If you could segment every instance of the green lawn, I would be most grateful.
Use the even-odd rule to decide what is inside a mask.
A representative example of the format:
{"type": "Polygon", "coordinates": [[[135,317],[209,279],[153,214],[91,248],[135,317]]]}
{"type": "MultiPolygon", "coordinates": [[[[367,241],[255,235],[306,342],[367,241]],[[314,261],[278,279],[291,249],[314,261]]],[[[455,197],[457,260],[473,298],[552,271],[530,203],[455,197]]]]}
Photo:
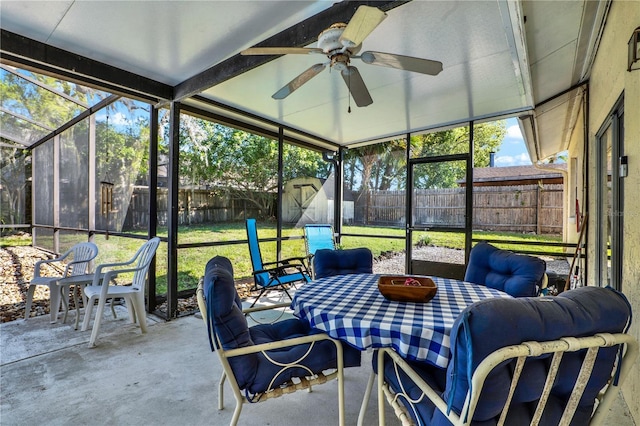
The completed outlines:
{"type": "MultiPolygon", "coordinates": [[[[179,228],[178,240],[179,244],[222,242],[230,242],[224,245],[209,247],[183,248],[178,251],[178,289],[182,290],[195,288],[208,260],[217,255],[228,257],[233,263],[236,279],[251,277],[251,268],[244,223],[229,223],[227,224],[184,226],[179,228]]],[[[348,236],[342,237],[340,248],[369,247],[375,257],[384,252],[402,252],[405,248],[404,239],[391,239],[387,236],[404,237],[405,229],[382,227],[344,226],[343,233],[366,235],[356,237],[348,236]]],[[[121,262],[129,259],[144,241],[136,239],[99,235],[94,239],[99,248],[97,263],[121,262]]],[[[437,246],[460,249],[464,248],[464,233],[415,232],[413,245],[420,242],[437,246]]],[[[561,242],[561,237],[541,236],[527,234],[484,232],[474,232],[473,237],[479,239],[492,239],[510,241],[534,241],[561,242]]],[[[157,253],[157,294],[166,294],[167,254],[167,244],[162,242],[157,253]]],[[[304,241],[300,238],[282,241],[282,258],[305,256],[304,241]]],[[[276,242],[262,242],[260,246],[264,263],[277,260],[276,242]]],[[[259,239],[268,239],[276,237],[275,223],[267,222],[258,222],[259,239]]],[[[501,248],[516,250],[541,250],[562,252],[562,248],[503,244],[501,248]]],[[[31,242],[29,237],[3,237],[0,246],[27,245],[31,242]]],[[[62,247],[69,247],[83,237],[81,234],[66,235],[61,233],[60,239],[62,247]]],[[[288,227],[282,231],[284,237],[303,237],[303,228],[288,227]]],[[[166,235],[166,229],[160,229],[158,235],[166,235]]]]}
{"type": "MultiPolygon", "coordinates": [[[[199,277],[203,274],[206,263],[211,257],[218,255],[230,258],[233,264],[236,278],[250,277],[252,272],[247,243],[201,248],[179,249],[179,289],[195,288],[199,277]]],[[[382,227],[344,226],[342,233],[368,235],[355,237],[343,236],[340,247],[345,249],[364,246],[371,249],[375,258],[384,252],[402,252],[405,248],[404,239],[391,239],[386,236],[404,237],[405,229],[382,227]]],[[[236,241],[247,239],[243,223],[210,226],[183,227],[179,229],[179,243],[236,241]]],[[[421,240],[431,245],[460,249],[464,249],[464,233],[423,232],[415,233],[414,244],[421,240]]],[[[482,232],[475,232],[473,238],[498,239],[509,241],[536,241],[561,242],[561,237],[540,236],[527,234],[482,232]]],[[[300,239],[282,241],[282,258],[305,256],[304,240],[300,239]]],[[[260,244],[263,260],[267,262],[276,261],[276,242],[264,242],[260,244]]],[[[258,223],[258,230],[260,239],[276,238],[275,223],[258,223]]],[[[543,247],[504,244],[501,248],[517,250],[553,250],[543,247]]],[[[289,228],[283,229],[283,236],[303,236],[302,228],[289,228]]],[[[558,255],[562,253],[561,248],[556,248],[558,255]]]]}

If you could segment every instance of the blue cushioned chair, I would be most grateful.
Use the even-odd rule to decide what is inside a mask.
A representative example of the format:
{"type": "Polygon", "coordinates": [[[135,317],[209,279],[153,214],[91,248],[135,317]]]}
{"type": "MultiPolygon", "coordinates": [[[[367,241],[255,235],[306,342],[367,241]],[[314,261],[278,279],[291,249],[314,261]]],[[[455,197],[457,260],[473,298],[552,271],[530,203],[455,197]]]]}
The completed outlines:
{"type": "Polygon", "coordinates": [[[384,371],[384,375],[378,375],[380,418],[384,418],[384,393],[401,415],[421,425],[496,425],[502,417],[506,425],[559,425],[564,420],[573,425],[601,424],[609,406],[616,396],[618,387],[629,371],[638,354],[638,342],[626,333],[630,324],[631,309],[627,299],[620,293],[610,288],[585,287],[563,293],[556,297],[540,297],[509,299],[497,298],[480,301],[465,309],[454,324],[451,334],[451,359],[446,370],[423,363],[408,363],[390,349],[380,349],[374,362],[375,371],[384,371]],[[604,396],[599,392],[610,382],[604,396]],[[624,353],[622,344],[628,345],[624,353]]]}
{"type": "Polygon", "coordinates": [[[219,409],[223,409],[223,382],[228,378],[236,400],[236,406],[231,424],[237,424],[243,403],[261,401],[300,389],[304,389],[334,378],[338,377],[340,424],[344,422],[343,367],[360,366],[360,352],[331,338],[318,330],[311,328],[308,322],[298,319],[287,319],[271,324],[261,324],[249,327],[244,313],[289,306],[285,304],[255,308],[243,311],[240,299],[236,291],[231,261],[224,257],[216,256],[207,263],[204,278],[200,281],[197,292],[198,304],[209,333],[209,339],[212,350],[217,351],[223,368],[223,373],[219,385],[219,409]],[[300,379],[296,384],[292,382],[293,377],[300,379]]]}
{"type": "Polygon", "coordinates": [[[280,289],[284,291],[291,300],[291,296],[287,290],[286,285],[291,284],[308,282],[311,280],[309,272],[305,264],[306,257],[298,257],[285,259],[274,262],[263,262],[258,239],[257,228],[255,219],[246,219],[246,228],[254,280],[254,290],[260,290],[258,297],[254,300],[252,307],[267,291],[280,289]]]}
{"type": "Polygon", "coordinates": [[[541,259],[532,256],[517,254],[507,250],[499,249],[485,242],[480,242],[471,249],[469,263],[465,274],[464,281],[484,285],[507,293],[515,297],[528,297],[537,295],[542,287],[545,279],[546,263],[541,259]]]}
{"type": "Polygon", "coordinates": [[[321,249],[317,250],[313,259],[314,278],[317,279],[336,275],[360,273],[372,273],[373,258],[372,253],[368,248],[356,248],[354,249],[339,250],[321,249]]]}

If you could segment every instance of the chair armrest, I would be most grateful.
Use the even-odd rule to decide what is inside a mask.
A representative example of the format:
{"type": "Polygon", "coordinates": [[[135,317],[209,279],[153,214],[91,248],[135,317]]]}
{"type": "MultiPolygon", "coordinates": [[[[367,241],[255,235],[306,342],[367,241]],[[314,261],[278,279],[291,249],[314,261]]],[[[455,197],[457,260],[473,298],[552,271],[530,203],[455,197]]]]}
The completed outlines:
{"type": "MultiPolygon", "coordinates": [[[[436,391],[431,388],[415,371],[404,359],[391,348],[380,348],[378,355],[378,386],[379,398],[386,396],[390,404],[396,409],[399,407],[398,398],[391,396],[389,388],[384,385],[384,356],[387,355],[392,359],[397,370],[398,366],[420,389],[425,397],[429,399],[449,420],[454,425],[462,424],[459,416],[452,411],[447,414],[447,404],[436,391]]],[[[379,399],[379,409],[383,410],[383,400],[379,399]]]]}
{"type": "Polygon", "coordinates": [[[91,285],[96,286],[104,285],[105,281],[107,283],[117,277],[118,275],[126,273],[132,273],[142,268],[134,268],[114,269],[103,272],[102,270],[107,267],[111,267],[116,266],[125,265],[127,264],[102,264],[97,267],[94,276],[93,281],[91,285]]]}
{"type": "Polygon", "coordinates": [[[255,276],[262,273],[266,273],[278,275],[286,275],[286,268],[293,268],[297,269],[301,273],[309,273],[305,265],[298,265],[286,264],[278,266],[275,267],[262,269],[253,271],[253,275],[255,276]]]}
{"type": "Polygon", "coordinates": [[[59,262],[64,258],[62,257],[58,258],[50,259],[45,259],[37,261],[34,266],[34,277],[39,277],[40,275],[40,268],[42,264],[57,263],[59,262]]]}
{"type": "Polygon", "coordinates": [[[282,266],[286,265],[293,266],[297,263],[303,264],[307,258],[308,257],[305,256],[301,257],[296,257],[288,258],[273,262],[264,262],[263,265],[277,265],[282,266]]]}
{"type": "Polygon", "coordinates": [[[111,268],[115,267],[126,266],[132,264],[133,262],[131,259],[130,261],[113,263],[101,264],[96,268],[96,272],[99,269],[111,268]]]}
{"type": "Polygon", "coordinates": [[[244,314],[248,314],[256,312],[264,311],[269,310],[281,308],[290,308],[291,304],[289,303],[279,303],[281,304],[277,304],[268,306],[256,306],[252,308],[243,309],[242,312],[244,314]]]}
{"type": "MultiPolygon", "coordinates": [[[[243,347],[224,351],[226,357],[232,357],[261,352],[288,347],[295,346],[302,344],[310,343],[322,340],[331,340],[336,345],[338,352],[338,358],[341,365],[342,357],[342,347],[340,341],[332,338],[328,335],[323,333],[278,341],[243,347]]],[[[307,352],[300,360],[305,358],[308,353],[307,352]]]]}
{"type": "Polygon", "coordinates": [[[308,256],[302,256],[300,257],[293,257],[281,260],[280,263],[290,263],[293,261],[303,263],[307,257],[308,256]]]}

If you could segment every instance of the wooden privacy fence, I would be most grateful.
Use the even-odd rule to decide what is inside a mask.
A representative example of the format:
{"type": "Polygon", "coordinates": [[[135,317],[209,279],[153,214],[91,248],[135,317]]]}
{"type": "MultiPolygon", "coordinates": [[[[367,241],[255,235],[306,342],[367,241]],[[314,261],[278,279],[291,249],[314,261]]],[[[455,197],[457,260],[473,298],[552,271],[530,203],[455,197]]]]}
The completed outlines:
{"type": "MultiPolygon", "coordinates": [[[[539,234],[562,234],[563,219],[563,184],[549,184],[542,187],[538,185],[474,187],[473,226],[475,230],[514,232],[529,232],[539,234]]],[[[219,195],[207,190],[179,190],[179,224],[189,224],[236,221],[258,216],[262,213],[252,203],[225,195],[219,195]]],[[[430,227],[435,226],[464,227],[465,213],[465,188],[453,188],[449,189],[414,190],[414,225],[430,227]]],[[[405,191],[372,191],[356,197],[354,209],[354,223],[368,225],[405,227],[405,191]]],[[[124,225],[124,229],[137,229],[146,227],[148,222],[148,187],[135,187],[132,196],[124,225]]],[[[168,208],[168,191],[164,188],[158,188],[158,221],[160,226],[166,225],[168,208]]]]}
{"type": "MultiPolygon", "coordinates": [[[[480,230],[515,232],[529,232],[539,234],[561,234],[563,225],[563,184],[549,184],[548,185],[492,186],[474,187],[473,212],[473,229],[480,230]]],[[[414,224],[418,226],[431,226],[464,227],[465,215],[465,188],[449,188],[451,189],[414,190],[413,208],[414,224]]],[[[405,222],[405,191],[373,191],[357,197],[355,223],[386,226],[403,226],[405,222]]]]}
{"type": "MultiPolygon", "coordinates": [[[[260,217],[262,213],[257,207],[246,200],[235,199],[227,195],[220,195],[204,189],[191,190],[187,189],[180,189],[178,193],[179,206],[178,221],[179,225],[190,225],[202,223],[215,223],[237,221],[252,217],[260,217]]],[[[148,187],[142,186],[136,186],[133,192],[123,229],[139,229],[144,228],[148,225],[149,199],[148,187]]],[[[158,222],[159,226],[166,226],[168,217],[168,188],[158,188],[157,206],[158,222]]]]}

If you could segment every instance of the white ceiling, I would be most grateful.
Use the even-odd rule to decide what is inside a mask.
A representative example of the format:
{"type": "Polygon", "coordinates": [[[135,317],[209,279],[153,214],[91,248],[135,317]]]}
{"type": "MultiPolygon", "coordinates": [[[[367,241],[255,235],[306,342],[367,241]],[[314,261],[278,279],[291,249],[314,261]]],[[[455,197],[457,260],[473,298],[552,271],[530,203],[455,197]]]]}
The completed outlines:
{"type": "MultiPolygon", "coordinates": [[[[585,62],[602,14],[601,2],[577,1],[425,1],[415,0],[387,11],[389,17],[363,42],[363,50],[374,50],[438,60],[445,67],[437,77],[369,65],[354,59],[375,103],[362,109],[351,102],[352,113],[348,113],[349,95],[341,77],[327,69],[284,100],[272,100],[271,95],[301,72],[324,59],[321,55],[286,55],[210,87],[204,85],[199,92],[202,97],[222,103],[341,145],[377,140],[462,122],[506,115],[521,115],[533,109],[534,105],[571,87],[585,77],[585,62]]],[[[2,29],[69,52],[175,87],[237,55],[241,51],[331,7],[332,1],[19,1],[3,0],[0,4],[0,25],[2,29]]],[[[220,111],[199,101],[198,106],[220,111]]],[[[305,29],[298,26],[291,36],[305,29]]],[[[180,99],[189,105],[194,100],[180,99]]]]}

